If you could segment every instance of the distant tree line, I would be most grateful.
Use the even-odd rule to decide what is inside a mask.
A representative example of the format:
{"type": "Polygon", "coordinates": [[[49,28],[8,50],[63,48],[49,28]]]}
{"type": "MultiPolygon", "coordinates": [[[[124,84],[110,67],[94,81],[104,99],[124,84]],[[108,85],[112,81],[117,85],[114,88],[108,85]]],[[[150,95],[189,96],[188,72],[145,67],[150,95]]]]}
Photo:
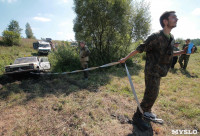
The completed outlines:
{"type": "MultiPolygon", "coordinates": [[[[191,42],[196,46],[200,46],[200,39],[198,38],[196,39],[191,39],[191,42]]],[[[181,47],[185,44],[185,40],[187,39],[178,38],[177,37],[176,42],[179,42],[181,46],[181,47]]]]}
{"type": "MultiPolygon", "coordinates": [[[[11,20],[11,21],[7,28],[2,32],[2,36],[3,42],[5,45],[11,46],[16,45],[20,45],[21,35],[21,31],[24,30],[20,28],[19,23],[15,20],[11,20]]],[[[25,31],[27,38],[31,39],[35,39],[35,36],[34,38],[33,33],[31,27],[29,23],[26,24],[26,29],[25,31]]]]}
{"type": "Polygon", "coordinates": [[[191,39],[191,41],[194,45],[199,46],[200,46],[200,39],[198,38],[196,39],[191,39]]]}

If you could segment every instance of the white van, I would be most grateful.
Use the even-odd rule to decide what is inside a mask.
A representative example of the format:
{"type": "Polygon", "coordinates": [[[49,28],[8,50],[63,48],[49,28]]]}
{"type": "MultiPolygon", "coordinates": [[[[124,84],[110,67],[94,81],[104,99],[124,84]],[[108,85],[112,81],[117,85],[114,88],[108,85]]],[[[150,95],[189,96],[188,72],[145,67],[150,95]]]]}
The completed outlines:
{"type": "Polygon", "coordinates": [[[49,54],[47,53],[51,52],[51,47],[49,42],[41,41],[39,41],[38,50],[38,54],[49,54]]]}

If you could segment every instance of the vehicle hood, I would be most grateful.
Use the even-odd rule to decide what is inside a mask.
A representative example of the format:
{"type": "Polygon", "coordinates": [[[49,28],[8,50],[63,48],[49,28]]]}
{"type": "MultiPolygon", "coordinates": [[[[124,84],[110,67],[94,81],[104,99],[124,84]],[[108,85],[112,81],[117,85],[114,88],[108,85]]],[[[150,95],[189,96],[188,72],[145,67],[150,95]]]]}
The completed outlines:
{"type": "Polygon", "coordinates": [[[38,64],[37,62],[32,62],[34,63],[25,63],[15,64],[4,66],[7,67],[14,68],[18,67],[29,66],[29,64],[39,65],[38,64]]]}

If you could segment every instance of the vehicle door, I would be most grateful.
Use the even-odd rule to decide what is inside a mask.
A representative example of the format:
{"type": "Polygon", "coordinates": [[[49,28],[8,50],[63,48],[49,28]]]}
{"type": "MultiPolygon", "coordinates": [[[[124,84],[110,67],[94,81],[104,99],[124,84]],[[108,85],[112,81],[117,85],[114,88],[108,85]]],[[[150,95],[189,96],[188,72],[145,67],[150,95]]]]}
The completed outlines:
{"type": "Polygon", "coordinates": [[[50,68],[50,64],[47,57],[41,57],[39,60],[40,71],[41,70],[49,70],[50,68]]]}

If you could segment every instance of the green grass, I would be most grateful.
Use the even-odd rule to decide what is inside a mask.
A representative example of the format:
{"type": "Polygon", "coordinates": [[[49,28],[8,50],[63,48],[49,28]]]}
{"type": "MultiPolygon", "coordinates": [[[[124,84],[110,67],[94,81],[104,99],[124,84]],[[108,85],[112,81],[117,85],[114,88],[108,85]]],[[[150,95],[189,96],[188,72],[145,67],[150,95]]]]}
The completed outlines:
{"type": "MultiPolygon", "coordinates": [[[[88,82],[83,80],[82,81],[83,73],[71,74],[69,75],[43,76],[31,78],[26,78],[19,81],[15,80],[2,84],[2,89],[0,89],[0,121],[0,134],[20,136],[23,135],[78,135],[98,135],[102,136],[107,135],[112,135],[127,136],[128,134],[132,134],[132,125],[120,123],[118,116],[126,116],[131,119],[137,106],[123,65],[118,67],[113,67],[107,70],[98,70],[90,71],[88,82]]],[[[152,124],[155,135],[166,135],[171,136],[171,131],[175,129],[184,130],[182,129],[196,130],[200,131],[200,107],[199,103],[200,97],[200,54],[199,52],[191,55],[187,70],[187,71],[180,70],[179,64],[176,64],[175,69],[170,71],[166,77],[162,78],[160,88],[160,92],[157,100],[152,110],[165,121],[164,125],[152,124]]],[[[11,60],[19,56],[30,55],[35,52],[31,45],[23,45],[24,48],[15,46],[13,47],[8,47],[0,46],[1,57],[0,58],[0,64],[4,66],[10,63],[11,60]],[[2,60],[4,54],[6,61],[2,60]]],[[[144,65],[145,63],[141,58],[140,61],[129,68],[130,73],[139,99],[141,102],[144,92],[144,65]]],[[[0,81],[9,79],[9,78],[1,75],[1,79],[0,81]]]]}

